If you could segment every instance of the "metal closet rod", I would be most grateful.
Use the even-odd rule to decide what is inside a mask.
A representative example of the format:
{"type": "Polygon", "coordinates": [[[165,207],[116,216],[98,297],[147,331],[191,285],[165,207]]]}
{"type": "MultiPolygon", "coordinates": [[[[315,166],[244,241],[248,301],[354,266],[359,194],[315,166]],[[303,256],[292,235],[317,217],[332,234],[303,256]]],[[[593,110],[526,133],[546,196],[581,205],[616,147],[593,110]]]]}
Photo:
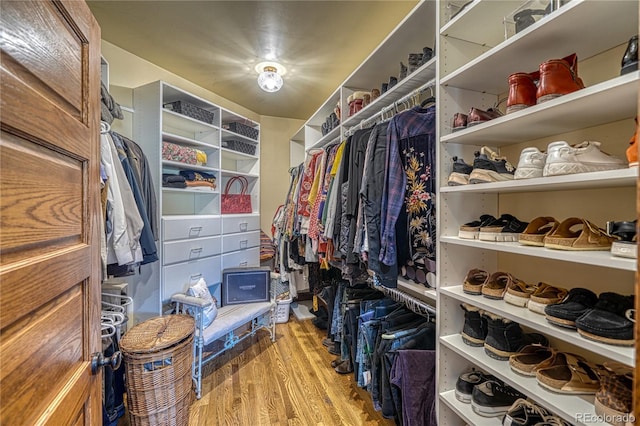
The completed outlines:
{"type": "Polygon", "coordinates": [[[419,95],[426,90],[435,86],[435,78],[428,81],[408,94],[388,105],[382,108],[379,112],[368,118],[362,120],[359,124],[352,127],[345,131],[345,137],[352,135],[357,130],[362,129],[371,123],[375,123],[379,119],[383,122],[392,117],[398,112],[398,105],[399,105],[414,97],[419,95]],[[390,111],[394,113],[389,117],[385,118],[390,111]]]}
{"type": "Polygon", "coordinates": [[[371,283],[372,288],[383,292],[388,297],[396,301],[404,304],[411,310],[416,313],[436,318],[437,312],[436,308],[408,294],[393,288],[389,288],[371,283]]]}

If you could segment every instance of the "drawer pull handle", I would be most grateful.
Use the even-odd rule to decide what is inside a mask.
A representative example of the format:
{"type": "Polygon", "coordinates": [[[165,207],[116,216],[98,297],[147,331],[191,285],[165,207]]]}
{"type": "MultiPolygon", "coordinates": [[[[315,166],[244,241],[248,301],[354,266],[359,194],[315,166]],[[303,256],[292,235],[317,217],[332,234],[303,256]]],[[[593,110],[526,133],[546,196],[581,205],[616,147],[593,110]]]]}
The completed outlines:
{"type": "Polygon", "coordinates": [[[200,248],[193,248],[190,250],[190,254],[189,256],[191,259],[192,255],[195,257],[199,257],[202,251],[202,247],[198,247],[200,248]]]}
{"type": "Polygon", "coordinates": [[[239,224],[240,231],[244,232],[247,231],[248,227],[248,222],[243,222],[239,224]]]}
{"type": "Polygon", "coordinates": [[[195,236],[199,235],[202,229],[202,226],[199,226],[195,227],[191,227],[189,230],[189,236],[195,236]]]}
{"type": "Polygon", "coordinates": [[[201,278],[202,278],[202,274],[200,273],[196,274],[194,274],[190,275],[190,283],[194,283],[201,278]]]}
{"type": "Polygon", "coordinates": [[[244,239],[246,240],[241,240],[240,243],[240,248],[243,249],[247,248],[248,244],[248,240],[244,239]]]}
{"type": "Polygon", "coordinates": [[[248,266],[248,262],[246,261],[242,262],[240,262],[239,266],[244,266],[242,267],[248,266]]]}

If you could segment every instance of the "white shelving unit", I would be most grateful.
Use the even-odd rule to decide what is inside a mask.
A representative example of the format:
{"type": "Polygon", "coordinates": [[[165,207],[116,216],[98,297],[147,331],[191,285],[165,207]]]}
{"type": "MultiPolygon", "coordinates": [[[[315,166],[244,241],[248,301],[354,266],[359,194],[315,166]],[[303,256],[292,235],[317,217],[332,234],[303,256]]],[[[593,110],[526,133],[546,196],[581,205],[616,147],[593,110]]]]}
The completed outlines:
{"type": "Polygon", "coordinates": [[[465,345],[460,337],[465,315],[459,304],[467,303],[520,324],[525,331],[536,331],[549,337],[551,346],[581,354],[589,360],[619,362],[629,366],[635,366],[635,349],[586,340],[575,331],[552,326],[543,316],[505,302],[466,294],[461,290],[464,277],[469,269],[480,268],[490,272],[507,271],[527,282],[549,281],[564,288],[584,287],[596,292],[613,291],[623,294],[634,294],[636,260],[614,257],[608,252],[573,252],[526,246],[515,243],[497,243],[457,238],[459,226],[484,214],[510,213],[527,222],[538,216],[552,216],[561,221],[570,216],[583,217],[602,226],[608,220],[632,220],[636,217],[635,196],[638,168],[612,171],[450,187],[446,184],[453,155],[470,160],[483,144],[500,151],[515,167],[522,149],[533,145],[544,151],[549,142],[560,140],[576,143],[585,140],[600,140],[603,150],[622,158],[634,128],[633,119],[637,114],[638,91],[640,76],[638,71],[620,76],[620,61],[628,40],[638,32],[638,2],[601,2],[572,0],[517,34],[506,39],[503,18],[522,5],[522,1],[473,0],[448,22],[448,1],[438,2],[439,39],[437,44],[438,152],[438,179],[440,186],[438,197],[438,281],[437,292],[438,320],[438,424],[455,425],[501,425],[500,418],[490,419],[478,416],[470,406],[455,399],[454,390],[458,376],[473,367],[494,375],[570,423],[584,425],[586,415],[595,413],[592,395],[565,395],[552,392],[538,385],[535,378],[518,375],[510,369],[507,362],[489,358],[481,348],[465,345]],[[575,51],[579,61],[578,75],[586,82],[583,89],[464,130],[452,132],[451,121],[455,113],[466,113],[472,106],[485,110],[498,104],[508,93],[508,75],[517,72],[533,72],[543,61],[567,56],[575,51]]]}
{"type": "MultiPolygon", "coordinates": [[[[139,321],[161,314],[172,294],[184,291],[202,276],[213,291],[217,299],[221,301],[219,285],[222,271],[225,267],[259,266],[259,181],[260,169],[259,146],[259,124],[164,82],[158,81],[133,89],[135,111],[134,124],[134,136],[143,149],[151,167],[161,218],[161,228],[158,244],[160,261],[143,268],[134,298],[139,321]],[[221,197],[227,183],[234,176],[245,176],[248,182],[248,193],[251,197],[253,211],[244,215],[223,215],[221,211],[221,197]],[[177,174],[184,169],[216,175],[216,188],[204,187],[170,188],[162,186],[162,173],[177,174]],[[202,150],[208,157],[205,165],[186,164],[177,158],[163,159],[162,147],[164,141],[183,147],[202,150]],[[167,103],[182,101],[210,112],[213,118],[208,122],[165,108],[167,103]],[[236,129],[255,133],[255,138],[229,129],[230,123],[236,129]]],[[[235,183],[230,189],[233,194],[240,190],[235,183]]]]}

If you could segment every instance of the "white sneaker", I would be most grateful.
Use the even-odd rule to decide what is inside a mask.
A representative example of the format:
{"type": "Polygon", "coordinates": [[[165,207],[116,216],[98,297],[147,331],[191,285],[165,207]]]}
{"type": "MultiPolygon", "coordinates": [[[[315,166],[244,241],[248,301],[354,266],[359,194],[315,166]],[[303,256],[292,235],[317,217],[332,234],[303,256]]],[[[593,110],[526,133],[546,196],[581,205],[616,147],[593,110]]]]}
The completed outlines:
{"type": "Polygon", "coordinates": [[[547,154],[542,152],[537,148],[533,147],[523,149],[514,175],[514,179],[523,179],[534,178],[543,176],[543,170],[547,158],[547,154]]]}
{"type": "Polygon", "coordinates": [[[546,163],[543,170],[543,176],[551,176],[602,171],[626,168],[628,164],[621,159],[608,155],[600,150],[601,143],[596,141],[585,141],[577,145],[571,146],[565,141],[553,142],[548,146],[546,163]]]}

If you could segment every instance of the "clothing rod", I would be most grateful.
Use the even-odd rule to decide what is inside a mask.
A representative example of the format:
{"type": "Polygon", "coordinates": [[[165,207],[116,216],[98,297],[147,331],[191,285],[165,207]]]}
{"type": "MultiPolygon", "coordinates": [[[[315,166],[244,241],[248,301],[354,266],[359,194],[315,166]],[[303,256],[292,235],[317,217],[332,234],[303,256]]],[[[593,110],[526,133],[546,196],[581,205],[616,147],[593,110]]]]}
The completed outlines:
{"type": "Polygon", "coordinates": [[[371,287],[384,293],[388,297],[398,302],[403,303],[411,310],[416,313],[435,317],[437,314],[436,308],[406,293],[394,288],[389,288],[381,285],[377,285],[373,282],[369,282],[371,287]]]}

